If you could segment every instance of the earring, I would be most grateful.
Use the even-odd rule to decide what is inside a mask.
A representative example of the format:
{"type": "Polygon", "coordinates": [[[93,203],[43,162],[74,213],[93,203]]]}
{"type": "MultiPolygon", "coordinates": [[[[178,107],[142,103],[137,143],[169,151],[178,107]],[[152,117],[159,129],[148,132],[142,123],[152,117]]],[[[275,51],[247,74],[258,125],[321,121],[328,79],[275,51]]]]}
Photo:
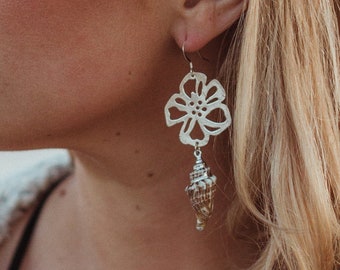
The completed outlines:
{"type": "Polygon", "coordinates": [[[211,215],[213,210],[213,201],[216,190],[216,176],[212,175],[209,168],[203,160],[201,148],[208,144],[210,136],[216,136],[225,130],[231,123],[231,116],[228,108],[223,102],[226,96],[225,91],[223,87],[218,80],[214,79],[207,83],[207,76],[199,72],[194,72],[192,62],[185,53],[184,43],[182,49],[183,55],[189,64],[190,70],[188,74],[184,77],[179,87],[179,93],[173,94],[164,108],[167,127],[169,127],[182,122],[182,127],[180,131],[179,138],[182,143],[190,145],[194,147],[194,155],[196,161],[190,174],[190,183],[185,190],[188,195],[197,219],[196,230],[203,231],[211,215]],[[224,121],[216,122],[208,119],[209,114],[218,109],[224,117],[224,121]],[[203,138],[193,138],[191,134],[196,127],[200,128],[203,138]],[[170,111],[175,108],[183,115],[176,119],[172,119],[170,111]],[[194,85],[194,89],[188,89],[190,85],[194,85]]]}

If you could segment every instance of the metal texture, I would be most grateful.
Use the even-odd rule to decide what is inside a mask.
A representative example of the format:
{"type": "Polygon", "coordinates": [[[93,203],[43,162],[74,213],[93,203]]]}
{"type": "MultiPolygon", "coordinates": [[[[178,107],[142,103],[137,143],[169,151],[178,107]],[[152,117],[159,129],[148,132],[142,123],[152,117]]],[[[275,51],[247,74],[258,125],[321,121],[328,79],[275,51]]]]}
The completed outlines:
{"type": "Polygon", "coordinates": [[[208,144],[210,136],[216,136],[225,130],[231,123],[231,117],[228,107],[223,102],[226,96],[225,91],[221,84],[216,80],[211,80],[207,85],[207,78],[205,74],[197,72],[190,72],[184,77],[179,88],[179,93],[174,94],[167,103],[165,107],[166,126],[172,126],[179,123],[183,123],[179,136],[181,143],[201,147],[208,144]],[[221,122],[217,122],[207,118],[215,109],[220,114],[222,119],[225,119],[221,122]],[[196,127],[200,129],[203,135],[203,138],[193,138],[191,133],[196,127]],[[173,118],[170,111],[175,109],[182,114],[180,118],[173,118]],[[194,85],[194,89],[190,89],[192,85],[194,85]]]}
{"type": "Polygon", "coordinates": [[[196,148],[194,154],[196,158],[196,162],[190,175],[190,185],[186,187],[185,191],[188,195],[190,199],[191,204],[195,212],[196,218],[197,219],[196,228],[199,231],[203,231],[205,227],[207,222],[212,214],[213,209],[214,205],[214,197],[216,190],[216,177],[210,173],[210,168],[206,166],[205,162],[201,159],[201,150],[198,148],[196,148]]]}

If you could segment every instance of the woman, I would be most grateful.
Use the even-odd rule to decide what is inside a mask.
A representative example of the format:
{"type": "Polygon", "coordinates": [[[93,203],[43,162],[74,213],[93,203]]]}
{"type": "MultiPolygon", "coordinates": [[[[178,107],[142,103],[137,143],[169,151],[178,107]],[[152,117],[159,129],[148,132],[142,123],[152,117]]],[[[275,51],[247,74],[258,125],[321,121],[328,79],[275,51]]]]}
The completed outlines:
{"type": "MultiPolygon", "coordinates": [[[[237,269],[337,269],[339,256],[339,223],[340,135],[338,121],[340,100],[338,2],[327,0],[265,0],[251,1],[235,0],[161,0],[87,1],[82,0],[14,1],[3,0],[0,4],[0,22],[1,90],[0,145],[3,150],[60,147],[70,149],[74,162],[73,173],[52,190],[43,206],[26,251],[20,258],[20,269],[237,269]],[[178,139],[179,128],[166,128],[163,111],[168,99],[177,92],[180,82],[191,69],[186,60],[192,61],[195,70],[208,75],[210,81],[218,75],[227,92],[227,103],[233,119],[232,127],[202,148],[203,156],[218,179],[214,211],[204,231],[196,232],[192,209],[183,190],[194,160],[191,148],[182,145],[178,139]]],[[[1,270],[10,265],[21,235],[30,217],[34,207],[12,227],[12,235],[1,247],[1,270]]]]}

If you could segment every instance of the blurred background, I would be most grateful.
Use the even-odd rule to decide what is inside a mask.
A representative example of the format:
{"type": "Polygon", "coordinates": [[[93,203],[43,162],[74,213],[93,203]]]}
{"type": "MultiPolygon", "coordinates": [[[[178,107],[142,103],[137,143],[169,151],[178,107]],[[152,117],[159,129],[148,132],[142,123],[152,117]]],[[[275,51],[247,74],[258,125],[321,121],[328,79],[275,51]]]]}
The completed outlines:
{"type": "Polygon", "coordinates": [[[5,151],[0,151],[0,181],[8,178],[12,175],[15,175],[21,172],[28,171],[33,168],[38,164],[51,163],[64,163],[68,161],[69,157],[67,151],[63,149],[46,149],[42,150],[20,151],[13,151],[9,152],[5,151]]]}

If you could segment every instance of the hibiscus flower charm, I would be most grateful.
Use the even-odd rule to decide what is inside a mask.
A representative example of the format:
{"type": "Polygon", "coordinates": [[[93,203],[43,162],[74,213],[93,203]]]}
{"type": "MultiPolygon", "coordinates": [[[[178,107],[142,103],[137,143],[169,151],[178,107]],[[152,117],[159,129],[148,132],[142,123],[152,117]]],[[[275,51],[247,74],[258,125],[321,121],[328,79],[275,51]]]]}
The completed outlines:
{"type": "Polygon", "coordinates": [[[213,80],[206,84],[207,78],[205,74],[196,72],[190,72],[185,76],[180,85],[180,92],[173,95],[166,104],[165,109],[166,123],[169,127],[179,123],[183,123],[179,136],[180,140],[183,144],[187,144],[200,147],[207,145],[209,141],[210,136],[216,136],[225,130],[231,123],[231,117],[227,106],[223,103],[226,95],[223,87],[217,80],[213,80]],[[222,114],[220,116],[224,118],[222,122],[216,122],[208,118],[216,109],[222,114]],[[192,133],[197,125],[200,129],[203,136],[202,138],[193,138],[192,133]],[[172,118],[169,110],[176,109],[182,115],[177,118],[172,118]],[[194,86],[194,89],[186,89],[193,86],[194,86]]]}
{"type": "Polygon", "coordinates": [[[216,80],[211,80],[207,85],[207,78],[205,74],[192,71],[192,63],[190,62],[191,71],[185,76],[180,85],[179,92],[175,94],[170,98],[165,107],[166,124],[170,127],[176,124],[182,123],[179,136],[181,143],[195,146],[194,155],[196,158],[196,162],[190,175],[190,184],[185,190],[189,197],[196,216],[197,222],[196,226],[197,230],[202,231],[211,215],[213,210],[213,201],[216,189],[216,177],[210,173],[210,169],[201,158],[202,153],[200,148],[208,144],[210,136],[216,136],[225,130],[231,123],[231,116],[228,108],[223,102],[226,96],[225,91],[220,82],[216,80]],[[219,116],[220,121],[211,120],[219,116]],[[200,132],[200,136],[196,135],[200,132]],[[217,116],[215,112],[219,113],[217,116]]]}

